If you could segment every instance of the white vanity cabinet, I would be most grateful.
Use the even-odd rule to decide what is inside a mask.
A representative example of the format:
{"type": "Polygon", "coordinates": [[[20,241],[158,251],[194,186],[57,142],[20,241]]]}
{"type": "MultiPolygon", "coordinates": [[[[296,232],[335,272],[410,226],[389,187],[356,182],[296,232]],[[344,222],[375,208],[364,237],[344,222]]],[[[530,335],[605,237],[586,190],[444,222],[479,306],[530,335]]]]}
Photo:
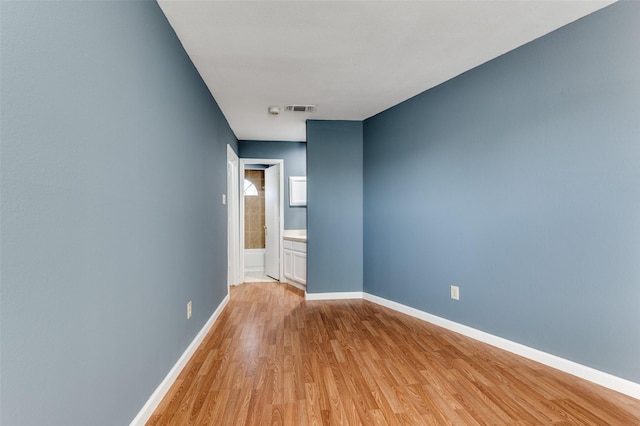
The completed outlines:
{"type": "Polygon", "coordinates": [[[306,278],[307,274],[306,261],[307,256],[306,252],[307,247],[306,242],[298,238],[294,238],[290,239],[286,237],[284,239],[284,275],[290,283],[298,287],[306,286],[306,278]]]}
{"type": "MultiPolygon", "coordinates": [[[[307,269],[306,270],[307,261],[307,257],[306,252],[292,251],[293,259],[293,280],[301,283],[306,285],[307,269]]],[[[306,242],[304,245],[306,251],[306,242]]]]}
{"type": "Polygon", "coordinates": [[[293,257],[291,248],[287,248],[287,240],[285,240],[284,253],[283,258],[284,256],[284,276],[289,279],[293,279],[293,257]]]}

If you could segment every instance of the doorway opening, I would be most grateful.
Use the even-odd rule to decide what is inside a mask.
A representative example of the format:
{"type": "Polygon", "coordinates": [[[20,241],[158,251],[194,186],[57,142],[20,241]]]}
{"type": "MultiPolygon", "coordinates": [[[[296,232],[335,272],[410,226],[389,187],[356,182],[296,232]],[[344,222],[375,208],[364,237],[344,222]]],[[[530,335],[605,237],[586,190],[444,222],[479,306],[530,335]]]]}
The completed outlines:
{"type": "Polygon", "coordinates": [[[241,159],[239,175],[241,181],[240,188],[240,263],[240,269],[243,276],[243,282],[270,281],[280,281],[282,274],[282,247],[281,238],[284,226],[283,215],[283,194],[284,190],[283,167],[283,160],[261,159],[241,159]]]}

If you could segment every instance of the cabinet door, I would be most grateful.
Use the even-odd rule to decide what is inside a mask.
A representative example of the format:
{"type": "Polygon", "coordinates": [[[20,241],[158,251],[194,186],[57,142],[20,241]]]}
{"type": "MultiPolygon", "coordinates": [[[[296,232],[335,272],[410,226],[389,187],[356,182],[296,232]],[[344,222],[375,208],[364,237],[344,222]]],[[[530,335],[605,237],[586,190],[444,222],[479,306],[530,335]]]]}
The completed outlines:
{"type": "Polygon", "coordinates": [[[284,276],[288,278],[293,279],[293,264],[292,251],[290,250],[285,249],[283,253],[284,257],[284,276]]]}
{"type": "Polygon", "coordinates": [[[306,253],[302,253],[297,251],[292,253],[293,257],[293,279],[303,284],[306,284],[307,269],[306,260],[306,253]]]}

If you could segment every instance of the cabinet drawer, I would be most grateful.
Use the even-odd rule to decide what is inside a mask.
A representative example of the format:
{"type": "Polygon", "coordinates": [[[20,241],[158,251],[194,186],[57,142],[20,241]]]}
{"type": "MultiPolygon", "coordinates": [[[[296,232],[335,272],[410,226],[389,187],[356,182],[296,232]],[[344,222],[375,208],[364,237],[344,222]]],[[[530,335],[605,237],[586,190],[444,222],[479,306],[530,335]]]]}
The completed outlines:
{"type": "Polygon", "coordinates": [[[293,243],[294,242],[290,240],[284,239],[284,249],[292,249],[293,243]]]}
{"type": "Polygon", "coordinates": [[[289,241],[292,243],[292,247],[291,247],[293,251],[297,251],[299,252],[306,253],[307,251],[307,244],[302,242],[294,241],[289,241]]]}

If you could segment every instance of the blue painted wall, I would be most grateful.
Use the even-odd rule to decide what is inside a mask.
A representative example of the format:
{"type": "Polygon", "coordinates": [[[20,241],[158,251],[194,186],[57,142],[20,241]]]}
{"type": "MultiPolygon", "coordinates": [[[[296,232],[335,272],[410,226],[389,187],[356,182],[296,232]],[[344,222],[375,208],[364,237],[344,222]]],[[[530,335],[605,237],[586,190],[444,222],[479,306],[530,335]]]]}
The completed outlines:
{"type": "Polygon", "coordinates": [[[226,209],[219,200],[226,189],[226,143],[238,148],[231,130],[155,1],[113,2],[2,2],[1,22],[1,247],[1,425],[128,425],[226,294],[226,209]],[[193,300],[193,319],[186,320],[186,302],[193,300]]]}
{"type": "Polygon", "coordinates": [[[640,91],[640,2],[621,2],[602,10],[364,121],[364,291],[369,292],[636,382],[640,380],[640,91]],[[460,285],[461,301],[450,300],[449,285],[460,285]]]}
{"type": "Polygon", "coordinates": [[[289,206],[289,187],[288,182],[290,176],[306,176],[306,158],[307,154],[306,149],[306,143],[300,142],[256,141],[238,141],[239,158],[280,159],[284,159],[284,229],[306,229],[306,225],[307,210],[306,206],[289,206]]]}
{"type": "Polygon", "coordinates": [[[362,291],[363,287],[363,126],[362,122],[346,121],[307,121],[307,132],[308,175],[307,182],[308,206],[307,251],[307,293],[362,291]]]}

